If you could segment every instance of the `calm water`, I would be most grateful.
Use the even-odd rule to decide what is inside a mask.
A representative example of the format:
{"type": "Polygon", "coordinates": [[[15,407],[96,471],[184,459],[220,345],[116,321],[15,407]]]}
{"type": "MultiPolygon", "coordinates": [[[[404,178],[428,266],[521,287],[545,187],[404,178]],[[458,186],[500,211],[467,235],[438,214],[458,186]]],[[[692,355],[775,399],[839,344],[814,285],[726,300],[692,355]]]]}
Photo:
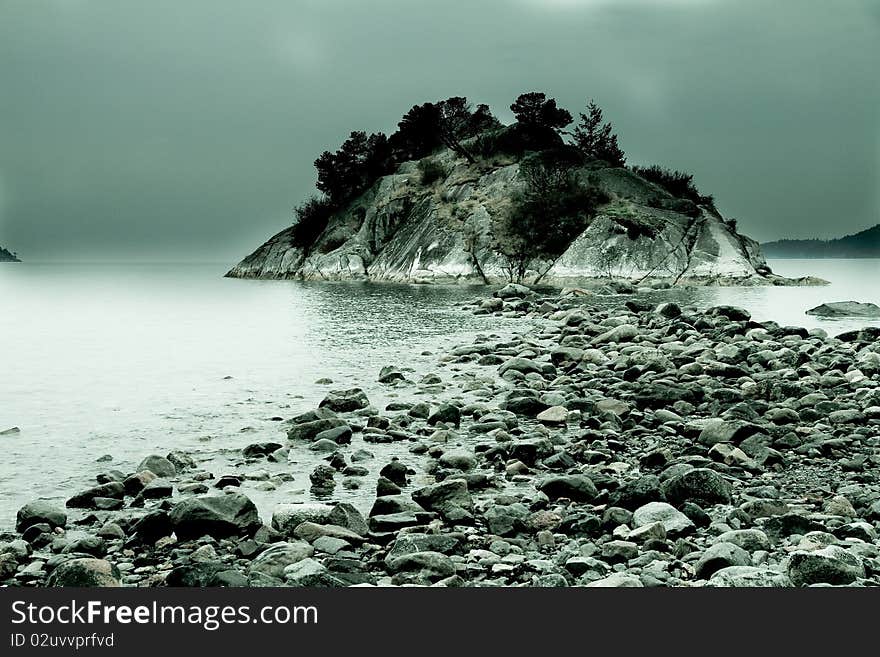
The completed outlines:
{"type": "MultiPolygon", "coordinates": [[[[342,385],[353,383],[363,386],[377,405],[387,401],[387,392],[374,383],[380,366],[391,363],[427,370],[436,367],[436,352],[477,332],[508,332],[521,329],[523,324],[451,311],[449,306],[476,296],[480,289],[350,284],[307,284],[285,281],[246,281],[222,279],[223,266],[42,265],[26,263],[0,266],[0,431],[18,425],[20,434],[0,436],[0,528],[9,526],[19,505],[36,497],[62,498],[87,485],[100,467],[94,460],[105,453],[114,456],[113,466],[125,471],[150,452],[233,449],[258,440],[273,440],[282,435],[272,416],[289,416],[313,407],[327,391],[314,381],[327,376],[342,385]]],[[[824,301],[854,300],[880,302],[880,261],[786,261],[770,263],[783,275],[813,274],[833,281],[831,286],[819,288],[720,288],[677,291],[663,294],[701,304],[732,303],[750,308],[756,319],[773,319],[781,323],[824,327],[832,334],[871,322],[822,320],[804,315],[804,310],[824,301]]]]}

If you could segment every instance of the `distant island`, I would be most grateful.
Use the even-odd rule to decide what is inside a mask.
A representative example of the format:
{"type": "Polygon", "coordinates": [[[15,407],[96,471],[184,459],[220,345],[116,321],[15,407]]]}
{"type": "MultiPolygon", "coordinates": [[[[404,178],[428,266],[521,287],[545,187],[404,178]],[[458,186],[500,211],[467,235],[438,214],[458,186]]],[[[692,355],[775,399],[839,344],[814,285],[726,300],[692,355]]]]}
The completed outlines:
{"type": "Polygon", "coordinates": [[[762,248],[766,257],[775,258],[876,258],[880,257],[880,224],[862,231],[836,239],[826,240],[813,239],[803,240],[784,239],[762,244],[762,248]]]}
{"type": "Polygon", "coordinates": [[[0,246],[0,262],[20,262],[20,261],[15,253],[11,252],[4,248],[0,246]]]}
{"type": "Polygon", "coordinates": [[[484,103],[474,107],[462,96],[413,106],[400,121],[394,134],[353,132],[337,151],[325,151],[315,162],[318,194],[296,208],[296,222],[267,241],[226,274],[237,278],[296,278],[310,280],[382,280],[406,282],[567,282],[577,278],[709,284],[794,284],[770,272],[758,243],[738,232],[735,221],[721,216],[712,197],[697,190],[691,174],[658,166],[630,166],[603,111],[591,101],[577,119],[541,91],[521,94],[510,107],[516,121],[504,126],[484,103]]]}

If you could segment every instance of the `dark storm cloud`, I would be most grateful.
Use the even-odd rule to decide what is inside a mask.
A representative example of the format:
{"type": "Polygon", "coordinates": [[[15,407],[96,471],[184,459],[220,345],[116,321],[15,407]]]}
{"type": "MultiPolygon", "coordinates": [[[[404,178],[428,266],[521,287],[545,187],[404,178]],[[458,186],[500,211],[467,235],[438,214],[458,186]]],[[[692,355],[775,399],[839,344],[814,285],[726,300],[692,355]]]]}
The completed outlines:
{"type": "Polygon", "coordinates": [[[833,235],[857,230],[879,221],[880,97],[875,72],[880,56],[880,15],[874,1],[610,0],[346,1],[86,0],[0,1],[0,242],[34,258],[144,257],[234,260],[290,221],[290,210],[313,186],[312,160],[323,149],[336,146],[351,129],[391,130],[402,113],[415,102],[460,94],[491,104],[504,119],[511,99],[524,90],[545,89],[573,111],[594,96],[613,120],[632,163],[658,162],[695,172],[700,188],[716,196],[722,209],[754,237],[833,235]]]}

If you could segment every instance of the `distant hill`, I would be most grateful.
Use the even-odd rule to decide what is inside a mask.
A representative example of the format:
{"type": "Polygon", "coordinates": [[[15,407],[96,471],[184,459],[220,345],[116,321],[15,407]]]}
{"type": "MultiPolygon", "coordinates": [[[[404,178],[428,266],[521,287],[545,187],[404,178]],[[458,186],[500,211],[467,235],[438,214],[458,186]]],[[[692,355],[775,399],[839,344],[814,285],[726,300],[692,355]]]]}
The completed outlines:
{"type": "Polygon", "coordinates": [[[766,257],[773,258],[876,258],[880,257],[880,223],[863,231],[837,239],[827,240],[791,240],[785,239],[762,244],[762,249],[766,257]]]}
{"type": "Polygon", "coordinates": [[[21,262],[15,255],[4,248],[0,246],[0,262],[21,262]]]}

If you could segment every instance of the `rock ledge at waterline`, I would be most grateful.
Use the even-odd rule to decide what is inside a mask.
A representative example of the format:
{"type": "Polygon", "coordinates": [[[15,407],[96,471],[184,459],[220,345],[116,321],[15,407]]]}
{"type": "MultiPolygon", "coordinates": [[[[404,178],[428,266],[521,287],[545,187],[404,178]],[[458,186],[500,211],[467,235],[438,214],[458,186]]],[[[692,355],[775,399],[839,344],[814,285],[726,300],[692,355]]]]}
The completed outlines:
{"type": "MultiPolygon", "coordinates": [[[[334,216],[308,255],[294,245],[292,228],[281,231],[231,269],[226,275],[237,278],[394,281],[399,282],[480,282],[465,245],[467,232],[487,234],[492,216],[503,211],[521,184],[518,159],[510,155],[473,165],[448,150],[430,157],[443,166],[446,176],[429,185],[422,184],[417,161],[402,163],[395,173],[383,177],[334,216]]],[[[711,204],[700,206],[674,196],[628,169],[609,167],[597,159],[578,169],[578,179],[599,186],[610,198],[587,229],[573,241],[541,281],[566,282],[609,276],[702,284],[784,285],[825,283],[811,278],[792,280],[772,274],[757,242],[737,232],[732,221],[725,220],[711,204]]],[[[504,279],[498,257],[486,247],[476,253],[482,269],[493,283],[504,279]]]]}

